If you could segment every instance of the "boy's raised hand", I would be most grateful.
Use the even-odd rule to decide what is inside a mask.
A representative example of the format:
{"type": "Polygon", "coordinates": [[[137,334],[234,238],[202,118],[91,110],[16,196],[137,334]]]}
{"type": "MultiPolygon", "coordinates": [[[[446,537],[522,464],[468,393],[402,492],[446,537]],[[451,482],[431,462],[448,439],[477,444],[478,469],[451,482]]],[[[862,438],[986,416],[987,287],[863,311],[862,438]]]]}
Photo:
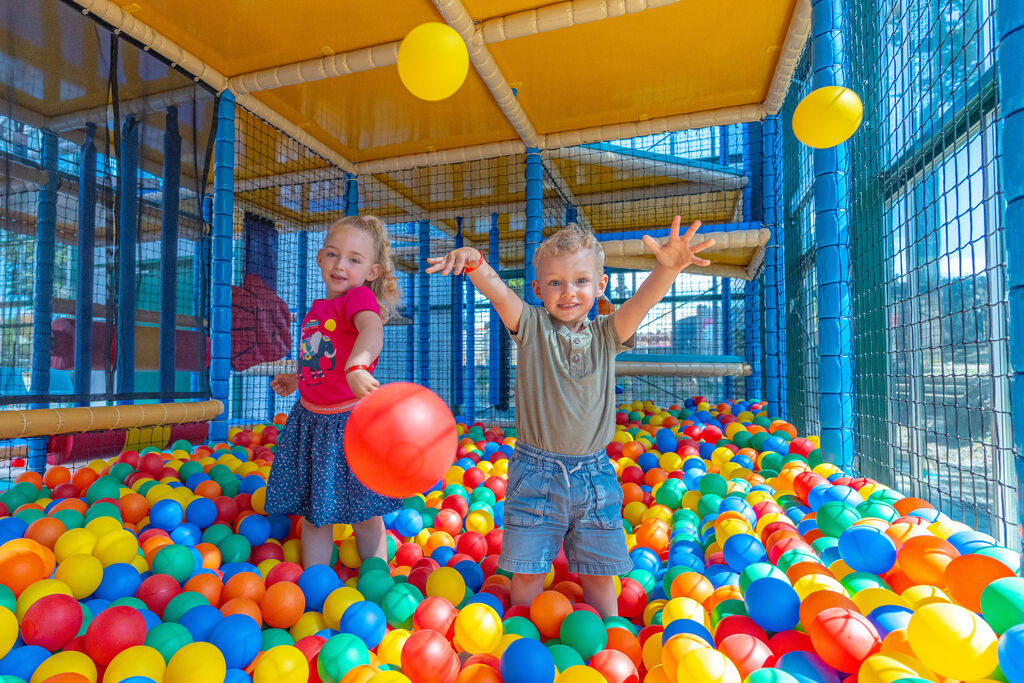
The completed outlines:
{"type": "Polygon", "coordinates": [[[428,257],[427,261],[431,264],[424,271],[429,274],[440,272],[443,275],[453,274],[458,275],[462,274],[465,268],[475,266],[483,256],[477,249],[470,247],[463,247],[454,250],[441,257],[428,257]]]}
{"type": "Polygon", "coordinates": [[[642,239],[644,243],[655,256],[659,265],[679,271],[693,264],[704,266],[710,265],[710,261],[694,255],[713,245],[714,239],[708,239],[696,245],[691,245],[690,241],[701,225],[701,220],[694,221],[683,236],[679,235],[681,217],[677,215],[673,220],[668,241],[663,246],[654,238],[645,234],[642,239]]]}

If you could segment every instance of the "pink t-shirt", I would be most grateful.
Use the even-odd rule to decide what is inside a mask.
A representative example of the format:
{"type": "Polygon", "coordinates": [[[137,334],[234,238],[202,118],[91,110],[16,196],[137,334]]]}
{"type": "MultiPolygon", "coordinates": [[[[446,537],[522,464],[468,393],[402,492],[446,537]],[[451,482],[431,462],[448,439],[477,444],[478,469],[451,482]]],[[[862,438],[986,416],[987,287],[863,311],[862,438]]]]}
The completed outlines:
{"type": "MultiPolygon", "coordinates": [[[[340,297],[315,300],[303,320],[297,368],[299,390],[301,397],[310,403],[326,406],[337,404],[353,399],[354,395],[345,378],[345,366],[359,332],[352,319],[361,311],[371,311],[379,315],[380,311],[375,295],[368,287],[362,286],[349,290],[340,297]]],[[[375,358],[371,365],[371,370],[378,364],[375,358]]]]}

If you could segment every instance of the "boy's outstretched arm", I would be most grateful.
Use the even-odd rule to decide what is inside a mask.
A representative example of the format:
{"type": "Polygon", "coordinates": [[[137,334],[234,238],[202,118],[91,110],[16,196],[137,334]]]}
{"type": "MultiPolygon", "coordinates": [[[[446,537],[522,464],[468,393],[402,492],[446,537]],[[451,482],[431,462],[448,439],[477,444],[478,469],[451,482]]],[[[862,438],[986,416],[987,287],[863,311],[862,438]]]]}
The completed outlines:
{"type": "Polygon", "coordinates": [[[620,341],[624,342],[631,338],[652,307],[661,300],[671,287],[677,275],[690,264],[707,265],[711,262],[694,255],[714,244],[714,240],[709,239],[691,247],[690,241],[700,226],[701,221],[695,221],[681,238],[679,232],[681,217],[675,215],[671,228],[668,242],[663,245],[649,235],[643,236],[643,241],[657,259],[657,265],[631,298],[622,303],[613,315],[614,325],[620,341]]]}
{"type": "Polygon", "coordinates": [[[498,274],[486,261],[477,249],[470,247],[462,247],[440,257],[431,257],[426,260],[432,265],[426,267],[425,273],[435,273],[459,275],[468,269],[467,275],[474,287],[484,295],[494,306],[504,325],[513,333],[517,333],[524,304],[521,298],[503,282],[498,274]]]}

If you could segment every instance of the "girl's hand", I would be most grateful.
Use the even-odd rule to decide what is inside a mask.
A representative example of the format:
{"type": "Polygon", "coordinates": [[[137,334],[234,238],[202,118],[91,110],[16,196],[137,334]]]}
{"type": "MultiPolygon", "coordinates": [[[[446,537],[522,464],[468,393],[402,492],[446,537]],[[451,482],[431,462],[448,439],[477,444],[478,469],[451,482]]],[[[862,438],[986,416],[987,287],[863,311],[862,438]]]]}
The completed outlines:
{"type": "Polygon", "coordinates": [[[292,373],[274,375],[270,383],[271,389],[280,396],[284,397],[289,395],[296,391],[298,387],[297,375],[292,373]]]}
{"type": "Polygon", "coordinates": [[[440,272],[444,275],[461,275],[466,268],[472,268],[479,264],[483,258],[480,252],[472,247],[464,247],[454,250],[441,257],[428,257],[427,262],[433,264],[424,271],[429,274],[440,272]]]}
{"type": "Polygon", "coordinates": [[[678,271],[682,270],[692,264],[706,266],[710,264],[708,260],[695,256],[695,254],[713,245],[714,239],[706,240],[696,245],[691,245],[690,241],[701,224],[700,220],[694,221],[684,235],[680,238],[679,231],[681,219],[677,214],[673,221],[668,242],[662,245],[654,238],[648,235],[643,236],[643,241],[648,248],[655,256],[659,265],[678,271]]]}
{"type": "Polygon", "coordinates": [[[361,399],[381,385],[367,370],[352,370],[346,374],[347,381],[354,395],[357,399],[361,399]]]}

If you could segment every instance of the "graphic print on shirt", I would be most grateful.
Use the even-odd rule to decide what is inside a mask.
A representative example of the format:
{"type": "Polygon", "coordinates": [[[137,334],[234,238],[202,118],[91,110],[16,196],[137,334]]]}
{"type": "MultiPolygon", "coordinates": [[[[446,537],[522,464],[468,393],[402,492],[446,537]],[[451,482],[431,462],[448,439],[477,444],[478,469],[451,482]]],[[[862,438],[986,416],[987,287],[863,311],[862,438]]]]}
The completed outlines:
{"type": "MultiPolygon", "coordinates": [[[[334,370],[336,362],[336,350],[331,339],[322,332],[320,322],[316,320],[309,320],[303,328],[298,364],[300,380],[311,382],[324,379],[325,373],[334,370]],[[321,364],[324,359],[328,360],[326,368],[321,364]],[[304,370],[309,372],[304,376],[304,370]]],[[[333,331],[336,326],[334,319],[329,319],[321,326],[328,331],[333,331]]]]}

